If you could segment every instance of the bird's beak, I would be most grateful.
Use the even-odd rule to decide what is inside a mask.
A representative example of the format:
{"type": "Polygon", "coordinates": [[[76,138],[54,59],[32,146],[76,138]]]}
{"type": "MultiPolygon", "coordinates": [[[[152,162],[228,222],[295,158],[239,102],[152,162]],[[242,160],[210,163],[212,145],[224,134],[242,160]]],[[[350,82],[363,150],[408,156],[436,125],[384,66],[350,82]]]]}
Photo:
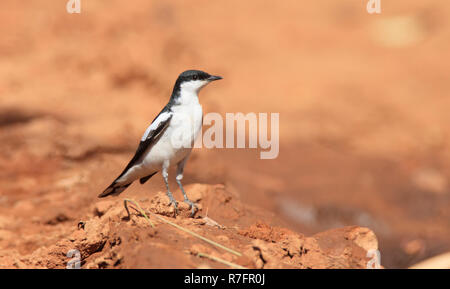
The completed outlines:
{"type": "Polygon", "coordinates": [[[220,76],[215,76],[211,75],[208,79],[210,81],[214,81],[222,79],[222,77],[220,76]]]}

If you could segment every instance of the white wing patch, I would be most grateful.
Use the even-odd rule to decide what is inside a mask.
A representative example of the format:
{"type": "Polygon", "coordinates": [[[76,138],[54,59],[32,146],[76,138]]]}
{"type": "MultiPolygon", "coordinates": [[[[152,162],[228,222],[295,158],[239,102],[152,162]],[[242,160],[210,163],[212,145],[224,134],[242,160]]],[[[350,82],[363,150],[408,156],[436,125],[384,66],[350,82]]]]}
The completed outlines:
{"type": "Polygon", "coordinates": [[[165,121],[173,114],[169,112],[163,112],[165,113],[161,113],[151,124],[146,130],[144,134],[141,139],[141,141],[145,141],[148,137],[150,133],[156,129],[160,124],[160,123],[165,121]]]}

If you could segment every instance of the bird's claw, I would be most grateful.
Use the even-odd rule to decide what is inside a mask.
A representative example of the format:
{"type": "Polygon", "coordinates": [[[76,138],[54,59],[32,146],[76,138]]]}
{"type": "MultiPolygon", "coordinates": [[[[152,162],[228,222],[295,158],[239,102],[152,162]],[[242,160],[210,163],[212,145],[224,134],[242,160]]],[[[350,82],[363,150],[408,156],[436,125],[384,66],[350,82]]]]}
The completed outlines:
{"type": "Polygon", "coordinates": [[[178,213],[178,204],[176,200],[175,199],[171,199],[169,205],[169,206],[172,205],[174,206],[174,216],[175,218],[178,213]]]}
{"type": "Polygon", "coordinates": [[[198,208],[196,204],[188,199],[185,199],[184,202],[188,204],[189,204],[191,211],[192,209],[190,217],[193,217],[195,213],[196,210],[198,210],[198,208]]]}

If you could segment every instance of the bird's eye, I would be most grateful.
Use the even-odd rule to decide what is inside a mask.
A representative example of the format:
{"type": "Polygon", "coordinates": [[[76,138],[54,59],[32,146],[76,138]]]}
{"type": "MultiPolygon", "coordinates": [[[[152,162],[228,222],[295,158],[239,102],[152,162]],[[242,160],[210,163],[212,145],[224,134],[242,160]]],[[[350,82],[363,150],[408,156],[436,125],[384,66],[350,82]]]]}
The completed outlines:
{"type": "Polygon", "coordinates": [[[193,78],[195,80],[197,80],[198,76],[196,75],[194,75],[193,78]]]}

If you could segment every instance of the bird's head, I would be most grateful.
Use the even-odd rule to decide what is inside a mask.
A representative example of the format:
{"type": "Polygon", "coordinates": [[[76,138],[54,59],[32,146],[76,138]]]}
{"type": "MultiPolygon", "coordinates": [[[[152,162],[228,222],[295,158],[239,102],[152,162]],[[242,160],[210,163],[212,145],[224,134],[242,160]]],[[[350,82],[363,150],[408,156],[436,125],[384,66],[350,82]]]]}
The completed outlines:
{"type": "Polygon", "coordinates": [[[211,75],[205,72],[198,70],[187,70],[180,74],[176,82],[175,86],[175,90],[190,92],[198,93],[201,89],[209,83],[213,81],[222,79],[222,77],[218,76],[211,75]]]}

